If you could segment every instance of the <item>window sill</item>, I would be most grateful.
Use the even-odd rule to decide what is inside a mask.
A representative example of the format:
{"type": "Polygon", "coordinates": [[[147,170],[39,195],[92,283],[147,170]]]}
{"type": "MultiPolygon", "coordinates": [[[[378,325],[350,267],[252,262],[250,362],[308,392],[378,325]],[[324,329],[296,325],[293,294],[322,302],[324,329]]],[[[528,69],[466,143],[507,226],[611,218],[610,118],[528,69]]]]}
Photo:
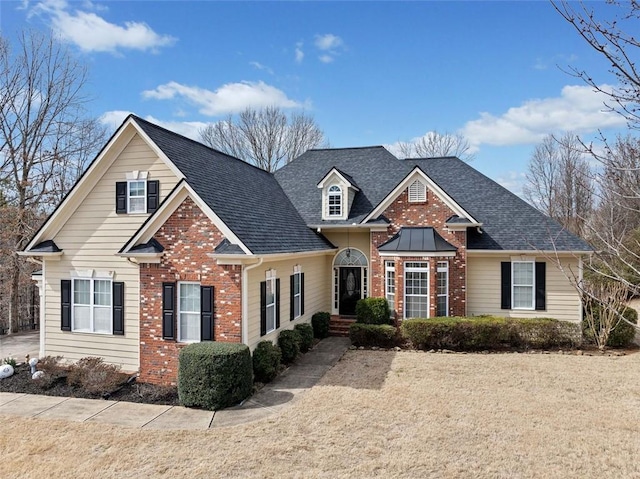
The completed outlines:
{"type": "Polygon", "coordinates": [[[104,336],[112,336],[114,332],[98,332],[87,330],[72,330],[71,333],[78,334],[101,335],[104,336]]]}

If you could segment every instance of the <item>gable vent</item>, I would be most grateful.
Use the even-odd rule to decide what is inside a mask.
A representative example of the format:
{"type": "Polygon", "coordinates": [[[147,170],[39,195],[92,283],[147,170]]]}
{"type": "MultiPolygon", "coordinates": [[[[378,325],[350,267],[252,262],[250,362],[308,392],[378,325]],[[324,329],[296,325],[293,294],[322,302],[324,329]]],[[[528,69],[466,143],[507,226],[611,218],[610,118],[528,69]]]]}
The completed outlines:
{"type": "Polygon", "coordinates": [[[426,202],[427,198],[426,197],[427,193],[426,189],[426,185],[419,180],[417,178],[409,187],[409,202],[426,202]]]}

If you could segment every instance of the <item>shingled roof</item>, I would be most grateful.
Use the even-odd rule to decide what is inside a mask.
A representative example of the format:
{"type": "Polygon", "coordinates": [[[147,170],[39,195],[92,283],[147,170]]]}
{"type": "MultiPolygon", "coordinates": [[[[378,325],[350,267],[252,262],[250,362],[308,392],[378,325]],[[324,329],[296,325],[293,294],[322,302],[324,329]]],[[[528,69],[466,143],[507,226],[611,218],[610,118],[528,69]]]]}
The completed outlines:
{"type": "Polygon", "coordinates": [[[251,165],[241,160],[220,152],[132,115],[137,124],[185,176],[186,181],[201,198],[254,254],[287,253],[330,249],[334,248],[325,238],[317,234],[307,226],[272,174],[251,165]]]}

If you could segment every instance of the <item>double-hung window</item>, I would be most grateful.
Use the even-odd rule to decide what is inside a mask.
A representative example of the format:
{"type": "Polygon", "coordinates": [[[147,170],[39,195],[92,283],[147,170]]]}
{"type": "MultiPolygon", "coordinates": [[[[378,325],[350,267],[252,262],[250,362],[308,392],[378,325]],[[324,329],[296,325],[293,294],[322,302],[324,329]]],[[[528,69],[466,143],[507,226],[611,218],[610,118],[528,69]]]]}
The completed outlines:
{"type": "Polygon", "coordinates": [[[340,187],[336,185],[329,186],[327,202],[328,200],[328,217],[342,217],[342,191],[340,187]]]}
{"type": "Polygon", "coordinates": [[[84,332],[112,334],[112,283],[111,279],[93,278],[75,278],[72,282],[72,330],[78,332],[84,332]]]}
{"type": "Polygon", "coordinates": [[[181,282],[178,285],[178,312],[179,316],[178,323],[178,341],[183,342],[199,342],[201,339],[201,288],[199,283],[181,282]]]}
{"type": "Polygon", "coordinates": [[[385,296],[389,305],[391,312],[395,311],[395,265],[394,261],[385,261],[385,296]]]}
{"type": "Polygon", "coordinates": [[[295,266],[293,275],[291,277],[291,316],[291,321],[303,315],[303,275],[300,266],[295,266]]]}
{"type": "Polygon", "coordinates": [[[127,213],[146,213],[147,211],[146,199],[147,195],[146,190],[146,180],[130,180],[127,184],[127,213]]]}
{"type": "Polygon", "coordinates": [[[404,264],[405,278],[405,293],[404,318],[429,318],[429,262],[408,262],[404,264]]]}
{"type": "Polygon", "coordinates": [[[436,279],[437,295],[437,307],[436,316],[447,316],[448,314],[449,292],[448,294],[449,286],[449,266],[447,261],[437,262],[437,275],[436,279]]]}
{"type": "Polygon", "coordinates": [[[512,301],[513,309],[534,309],[535,301],[535,271],[534,267],[535,263],[532,261],[512,261],[512,301]]]}

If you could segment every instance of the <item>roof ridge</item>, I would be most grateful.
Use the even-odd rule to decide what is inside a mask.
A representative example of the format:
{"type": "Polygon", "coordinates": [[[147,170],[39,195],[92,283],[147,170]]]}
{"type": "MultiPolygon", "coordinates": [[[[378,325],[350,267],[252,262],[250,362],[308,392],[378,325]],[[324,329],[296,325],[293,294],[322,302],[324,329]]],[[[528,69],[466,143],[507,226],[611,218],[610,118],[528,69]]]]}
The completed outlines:
{"type": "Polygon", "coordinates": [[[347,150],[368,149],[374,149],[381,148],[385,149],[386,148],[382,145],[373,145],[369,146],[351,147],[347,147],[331,148],[333,147],[325,148],[312,148],[307,151],[328,151],[347,150]]]}
{"type": "Polygon", "coordinates": [[[249,162],[242,159],[216,149],[209,146],[203,143],[178,133],[167,128],[142,118],[132,113],[128,117],[132,118],[136,121],[141,121],[153,127],[161,130],[172,135],[205,148],[211,151],[225,156],[233,160],[239,161],[258,170],[273,176],[273,173],[263,169],[249,162]]]}

